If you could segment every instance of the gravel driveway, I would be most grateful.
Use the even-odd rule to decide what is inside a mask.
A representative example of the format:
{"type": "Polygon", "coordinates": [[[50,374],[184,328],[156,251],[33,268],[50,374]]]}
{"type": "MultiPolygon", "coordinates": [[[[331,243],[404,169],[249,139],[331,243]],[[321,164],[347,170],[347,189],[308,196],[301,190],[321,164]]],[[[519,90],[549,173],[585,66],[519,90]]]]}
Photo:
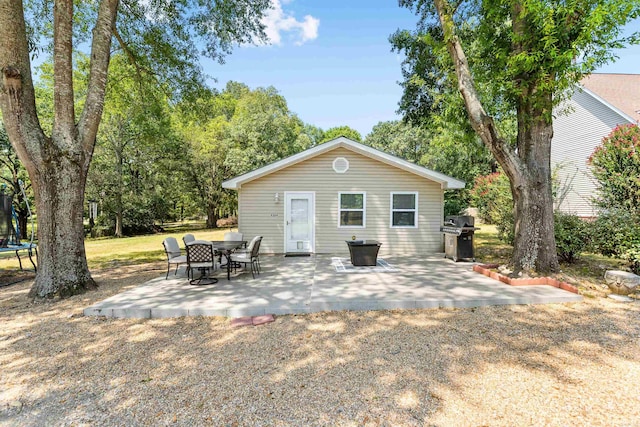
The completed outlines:
{"type": "Polygon", "coordinates": [[[297,426],[332,425],[356,426],[547,425],[640,425],[640,302],[620,303],[601,297],[587,298],[581,303],[546,305],[400,311],[336,312],[278,317],[274,323],[255,327],[232,328],[227,318],[110,319],[81,316],[84,307],[158,275],[165,267],[160,263],[96,273],[100,290],[54,303],[31,305],[27,299],[29,282],[0,289],[0,425],[21,426],[64,425],[84,426],[135,425],[297,426]]]}

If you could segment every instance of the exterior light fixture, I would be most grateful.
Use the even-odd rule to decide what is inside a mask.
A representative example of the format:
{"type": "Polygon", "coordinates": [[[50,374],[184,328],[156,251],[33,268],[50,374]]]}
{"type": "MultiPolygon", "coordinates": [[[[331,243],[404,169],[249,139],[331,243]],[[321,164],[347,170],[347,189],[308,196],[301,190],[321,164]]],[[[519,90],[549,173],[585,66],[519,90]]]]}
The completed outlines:
{"type": "Polygon", "coordinates": [[[280,199],[279,193],[276,192],[274,195],[274,201],[275,203],[279,203],[280,199]]]}

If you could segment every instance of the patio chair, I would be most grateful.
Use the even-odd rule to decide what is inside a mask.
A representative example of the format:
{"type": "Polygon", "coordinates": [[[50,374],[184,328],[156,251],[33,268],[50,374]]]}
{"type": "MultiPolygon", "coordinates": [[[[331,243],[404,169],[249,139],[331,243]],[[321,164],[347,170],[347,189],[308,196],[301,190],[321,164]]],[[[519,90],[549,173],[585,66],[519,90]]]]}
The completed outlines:
{"type": "Polygon", "coordinates": [[[225,241],[242,241],[243,239],[243,233],[237,232],[226,232],[223,237],[224,242],[225,241]]]}
{"type": "Polygon", "coordinates": [[[246,269],[246,264],[251,264],[251,273],[253,278],[255,278],[255,273],[260,274],[259,255],[259,250],[261,241],[263,237],[261,236],[255,236],[249,244],[247,248],[247,252],[235,253],[231,254],[231,260],[233,263],[244,264],[246,269]]]}
{"type": "Polygon", "coordinates": [[[216,269],[214,252],[214,248],[211,242],[199,240],[194,240],[194,241],[186,245],[187,255],[187,263],[191,276],[190,285],[205,285],[217,283],[218,279],[209,277],[205,274],[208,270],[210,272],[216,269]],[[193,269],[199,269],[201,274],[199,278],[193,278],[193,269]]]}
{"type": "MultiPolygon", "coordinates": [[[[237,232],[226,232],[223,237],[224,242],[225,241],[243,241],[243,233],[237,232]]],[[[235,252],[239,253],[246,252],[247,250],[246,244],[245,242],[245,246],[241,248],[236,249],[235,252]]],[[[220,254],[219,262],[222,263],[222,259],[220,254]]],[[[239,265],[233,266],[232,264],[232,267],[239,267],[239,265]]]]}
{"type": "Polygon", "coordinates": [[[182,239],[185,246],[185,247],[196,240],[193,234],[187,233],[189,234],[185,234],[182,239]]]}
{"type": "Polygon", "coordinates": [[[181,254],[180,248],[177,241],[174,237],[168,237],[164,239],[163,244],[167,257],[168,266],[167,269],[167,273],[165,279],[168,279],[168,275],[171,267],[171,265],[175,265],[176,269],[173,275],[176,275],[180,264],[187,264],[187,257],[181,254]]]}

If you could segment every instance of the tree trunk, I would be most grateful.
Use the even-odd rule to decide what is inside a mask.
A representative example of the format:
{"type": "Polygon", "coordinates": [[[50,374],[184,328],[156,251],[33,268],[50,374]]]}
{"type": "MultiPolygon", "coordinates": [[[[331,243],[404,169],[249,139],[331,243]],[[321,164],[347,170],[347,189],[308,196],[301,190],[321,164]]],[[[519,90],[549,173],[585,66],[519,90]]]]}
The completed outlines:
{"type": "Polygon", "coordinates": [[[519,173],[511,179],[514,204],[515,232],[513,262],[516,272],[521,270],[543,272],[556,271],[558,267],[557,254],[555,242],[553,204],[550,158],[551,144],[553,133],[552,122],[544,113],[553,109],[550,95],[542,106],[534,107],[525,100],[517,108],[518,124],[517,147],[520,161],[519,173]]]}
{"type": "Polygon", "coordinates": [[[116,215],[114,236],[119,238],[123,236],[123,216],[122,199],[122,195],[118,193],[115,195],[116,201],[116,215]]]}
{"type": "Polygon", "coordinates": [[[514,203],[515,235],[512,262],[516,271],[532,271],[543,272],[556,271],[558,267],[554,235],[554,224],[553,209],[550,185],[539,179],[530,172],[525,174],[521,185],[513,191],[514,203]]]}
{"type": "Polygon", "coordinates": [[[95,285],[88,270],[84,247],[83,204],[86,177],[95,144],[95,139],[103,109],[112,34],[118,7],[118,0],[101,0],[93,33],[89,79],[86,97],[80,119],[76,122],[74,108],[72,53],[73,47],[73,0],[57,0],[54,5],[54,120],[51,138],[44,135],[37,116],[29,53],[29,45],[21,0],[0,0],[0,68],[3,72],[0,87],[0,106],[9,139],[28,172],[33,186],[38,214],[39,268],[31,295],[38,298],[64,297],[79,293],[95,285]]]}
{"type": "Polygon", "coordinates": [[[86,181],[86,171],[72,159],[61,154],[32,176],[32,183],[38,209],[38,272],[35,283],[29,296],[36,298],[67,297],[97,287],[89,272],[85,255],[83,217],[84,189],[86,181]]]}
{"type": "Polygon", "coordinates": [[[219,218],[217,206],[213,203],[208,203],[207,206],[207,216],[206,227],[209,228],[217,228],[217,221],[219,218]]]}
{"type": "Polygon", "coordinates": [[[116,217],[114,235],[116,237],[123,237],[123,201],[122,203],[124,189],[123,176],[123,146],[116,140],[114,143],[116,178],[117,179],[115,195],[115,211],[116,217]]]}
{"type": "MultiPolygon", "coordinates": [[[[453,60],[460,92],[463,97],[471,125],[484,143],[490,150],[509,178],[514,202],[515,235],[512,262],[515,273],[523,270],[543,272],[556,271],[558,267],[555,243],[550,165],[550,151],[552,134],[552,94],[541,92],[534,82],[523,88],[517,103],[518,136],[516,150],[502,138],[493,118],[487,114],[478,94],[466,55],[457,35],[453,17],[454,9],[447,0],[433,0],[450,56],[453,60]]],[[[515,32],[519,34],[526,32],[526,27],[520,19],[519,5],[516,1],[513,24],[515,32]]],[[[521,46],[513,45],[516,52],[522,50],[521,46]]]]}

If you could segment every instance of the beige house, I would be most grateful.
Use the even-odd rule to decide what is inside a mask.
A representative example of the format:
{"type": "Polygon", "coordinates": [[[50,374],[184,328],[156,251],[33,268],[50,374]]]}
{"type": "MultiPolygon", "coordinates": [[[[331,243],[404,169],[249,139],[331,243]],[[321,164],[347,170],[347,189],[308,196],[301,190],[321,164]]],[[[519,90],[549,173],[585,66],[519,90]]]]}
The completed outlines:
{"type": "Polygon", "coordinates": [[[224,182],[223,188],[238,190],[238,212],[239,230],[247,236],[263,235],[261,251],[265,253],[325,253],[346,254],[348,250],[345,240],[358,239],[371,239],[383,242],[379,254],[428,254],[442,251],[443,239],[439,229],[443,222],[443,190],[464,188],[464,182],[406,161],[343,137],[340,137],[274,163],[224,182]]]}
{"type": "Polygon", "coordinates": [[[597,185],[588,165],[589,157],[606,136],[619,125],[636,124],[640,121],[640,74],[593,74],[584,78],[568,100],[557,109],[553,125],[554,131],[551,149],[551,164],[558,181],[557,195],[554,208],[569,213],[588,218],[597,216],[597,210],[592,200],[597,191],[597,185]]]}

